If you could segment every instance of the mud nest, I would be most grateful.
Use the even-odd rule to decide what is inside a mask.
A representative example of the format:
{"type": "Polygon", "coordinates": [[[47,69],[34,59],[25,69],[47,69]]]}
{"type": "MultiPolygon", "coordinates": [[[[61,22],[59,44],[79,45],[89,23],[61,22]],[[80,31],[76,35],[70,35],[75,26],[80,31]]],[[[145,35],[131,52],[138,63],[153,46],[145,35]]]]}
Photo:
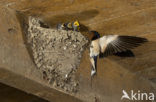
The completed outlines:
{"type": "Polygon", "coordinates": [[[28,41],[28,44],[31,45],[32,53],[34,62],[39,70],[42,72],[43,79],[47,81],[50,84],[54,86],[52,87],[58,88],[65,91],[71,92],[75,92],[78,90],[78,86],[79,84],[75,77],[75,73],[80,63],[81,57],[85,46],[88,42],[88,40],[79,32],[60,30],[58,30],[50,28],[45,28],[41,26],[41,21],[43,25],[43,22],[38,18],[29,17],[29,24],[27,37],[28,41]]]}

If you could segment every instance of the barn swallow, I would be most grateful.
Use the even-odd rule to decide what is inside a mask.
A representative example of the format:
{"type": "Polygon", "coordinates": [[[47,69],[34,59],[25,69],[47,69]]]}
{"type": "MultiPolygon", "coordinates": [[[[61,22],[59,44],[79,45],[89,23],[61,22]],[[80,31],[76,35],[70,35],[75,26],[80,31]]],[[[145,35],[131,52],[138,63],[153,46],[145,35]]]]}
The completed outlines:
{"type": "Polygon", "coordinates": [[[62,24],[60,23],[58,24],[57,25],[57,30],[62,29],[60,30],[65,30],[65,24],[63,22],[62,24]]]}
{"type": "Polygon", "coordinates": [[[80,27],[80,25],[78,21],[77,20],[73,22],[72,25],[73,31],[79,31],[80,27]]]}
{"type": "Polygon", "coordinates": [[[60,22],[57,26],[57,29],[66,30],[68,30],[79,31],[80,27],[80,25],[78,21],[77,20],[73,22],[64,23],[60,24],[60,22]]]}
{"type": "Polygon", "coordinates": [[[90,47],[90,61],[92,66],[91,71],[91,76],[94,76],[96,74],[97,68],[97,57],[102,58],[109,55],[115,54],[119,52],[123,52],[134,48],[139,46],[143,43],[148,41],[147,40],[146,38],[137,37],[133,36],[111,35],[107,35],[100,37],[100,34],[96,31],[91,31],[88,33],[92,34],[91,42],[90,47]]]}
{"type": "Polygon", "coordinates": [[[73,30],[72,23],[73,22],[67,22],[69,23],[65,23],[64,26],[65,26],[65,30],[73,30]]]}

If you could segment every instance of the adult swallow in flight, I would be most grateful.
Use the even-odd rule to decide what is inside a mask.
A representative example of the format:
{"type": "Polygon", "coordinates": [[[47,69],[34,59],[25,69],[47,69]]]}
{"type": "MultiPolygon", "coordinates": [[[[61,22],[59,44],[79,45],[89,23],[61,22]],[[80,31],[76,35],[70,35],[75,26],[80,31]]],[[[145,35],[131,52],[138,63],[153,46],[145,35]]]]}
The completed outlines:
{"type": "Polygon", "coordinates": [[[100,34],[96,31],[90,31],[90,34],[92,34],[91,42],[90,47],[90,61],[92,66],[91,71],[91,76],[94,76],[96,74],[97,66],[97,59],[99,55],[99,59],[100,58],[110,55],[115,54],[119,52],[123,52],[134,48],[139,46],[143,43],[148,41],[146,40],[148,39],[139,37],[132,36],[116,35],[107,35],[100,37],[100,34]]]}

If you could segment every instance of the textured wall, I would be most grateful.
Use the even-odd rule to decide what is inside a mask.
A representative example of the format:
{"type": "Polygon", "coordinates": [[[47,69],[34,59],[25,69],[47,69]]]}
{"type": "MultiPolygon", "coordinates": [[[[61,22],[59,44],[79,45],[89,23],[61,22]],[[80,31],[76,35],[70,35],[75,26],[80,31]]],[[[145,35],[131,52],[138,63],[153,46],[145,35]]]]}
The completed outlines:
{"type": "MultiPolygon", "coordinates": [[[[89,0],[49,0],[20,0],[22,1],[14,0],[1,0],[0,5],[0,28],[1,26],[0,35],[0,67],[4,68],[19,74],[33,80],[38,82],[43,85],[48,85],[41,80],[40,72],[36,70],[34,65],[25,46],[19,22],[15,15],[16,11],[20,11],[26,15],[32,15],[37,17],[41,17],[50,27],[53,27],[59,22],[71,21],[77,19],[86,27],[86,29],[99,31],[101,35],[108,34],[131,35],[143,37],[147,38],[149,42],[133,50],[135,57],[123,58],[115,56],[111,56],[104,59],[98,59],[98,72],[96,77],[92,81],[92,86],[91,88],[90,73],[90,65],[88,57],[88,50],[85,51],[81,64],[77,73],[77,77],[80,81],[80,89],[78,93],[73,95],[78,98],[90,102],[94,102],[96,99],[100,102],[121,102],[120,97],[121,99],[122,91],[123,89],[128,90],[140,90],[144,92],[155,92],[156,88],[156,66],[155,64],[156,52],[156,1],[154,0],[89,0]]],[[[38,96],[45,97],[50,100],[50,98],[45,95],[40,95],[38,96]]],[[[87,35],[84,29],[82,34],[87,35]]]]}

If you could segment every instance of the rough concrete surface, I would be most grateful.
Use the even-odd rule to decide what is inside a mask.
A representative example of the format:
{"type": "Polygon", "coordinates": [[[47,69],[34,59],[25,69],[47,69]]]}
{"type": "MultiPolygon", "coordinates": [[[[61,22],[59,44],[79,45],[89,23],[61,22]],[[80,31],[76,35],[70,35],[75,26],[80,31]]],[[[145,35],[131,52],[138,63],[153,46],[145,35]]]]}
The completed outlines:
{"type": "MultiPolygon", "coordinates": [[[[9,72],[10,77],[7,77],[8,73],[4,74],[1,70],[2,79],[1,77],[1,82],[11,85],[20,89],[26,91],[44,98],[51,101],[54,100],[57,102],[59,102],[59,95],[61,96],[63,101],[72,102],[73,99],[79,99],[78,102],[81,100],[85,102],[125,102],[130,100],[121,100],[122,92],[123,89],[129,92],[133,89],[136,93],[139,89],[142,92],[151,92],[156,93],[156,66],[155,64],[156,52],[156,1],[154,0],[88,0],[40,0],[1,0],[0,3],[0,29],[0,68],[11,71],[9,72]],[[88,53],[89,53],[88,48],[84,52],[80,64],[75,73],[75,77],[79,82],[79,91],[76,93],[71,93],[61,90],[57,92],[58,88],[55,88],[44,80],[42,71],[37,69],[34,61],[32,55],[31,56],[32,51],[29,51],[26,40],[23,33],[25,30],[24,26],[27,26],[27,23],[21,23],[22,19],[31,16],[42,19],[51,29],[56,27],[56,23],[69,22],[67,21],[79,20],[82,26],[81,29],[81,33],[89,38],[89,35],[85,32],[88,30],[94,30],[98,31],[102,35],[109,34],[130,35],[148,38],[149,42],[133,50],[135,57],[126,57],[110,56],[103,59],[99,59],[97,64],[98,68],[97,75],[92,81],[92,85],[91,87],[90,70],[90,65],[88,53]],[[21,77],[11,77],[10,73],[19,74],[21,77]],[[24,77],[32,81],[27,81],[27,87],[24,83],[24,77]],[[20,12],[25,16],[17,17],[17,12],[20,12]],[[38,82],[35,84],[30,84],[33,82],[38,82]],[[38,85],[41,87],[33,87],[38,85]],[[46,92],[45,89],[43,86],[46,86],[46,92]],[[18,82],[16,80],[19,78],[18,82]]],[[[144,102],[150,102],[148,101],[141,101],[144,102]]]]}

